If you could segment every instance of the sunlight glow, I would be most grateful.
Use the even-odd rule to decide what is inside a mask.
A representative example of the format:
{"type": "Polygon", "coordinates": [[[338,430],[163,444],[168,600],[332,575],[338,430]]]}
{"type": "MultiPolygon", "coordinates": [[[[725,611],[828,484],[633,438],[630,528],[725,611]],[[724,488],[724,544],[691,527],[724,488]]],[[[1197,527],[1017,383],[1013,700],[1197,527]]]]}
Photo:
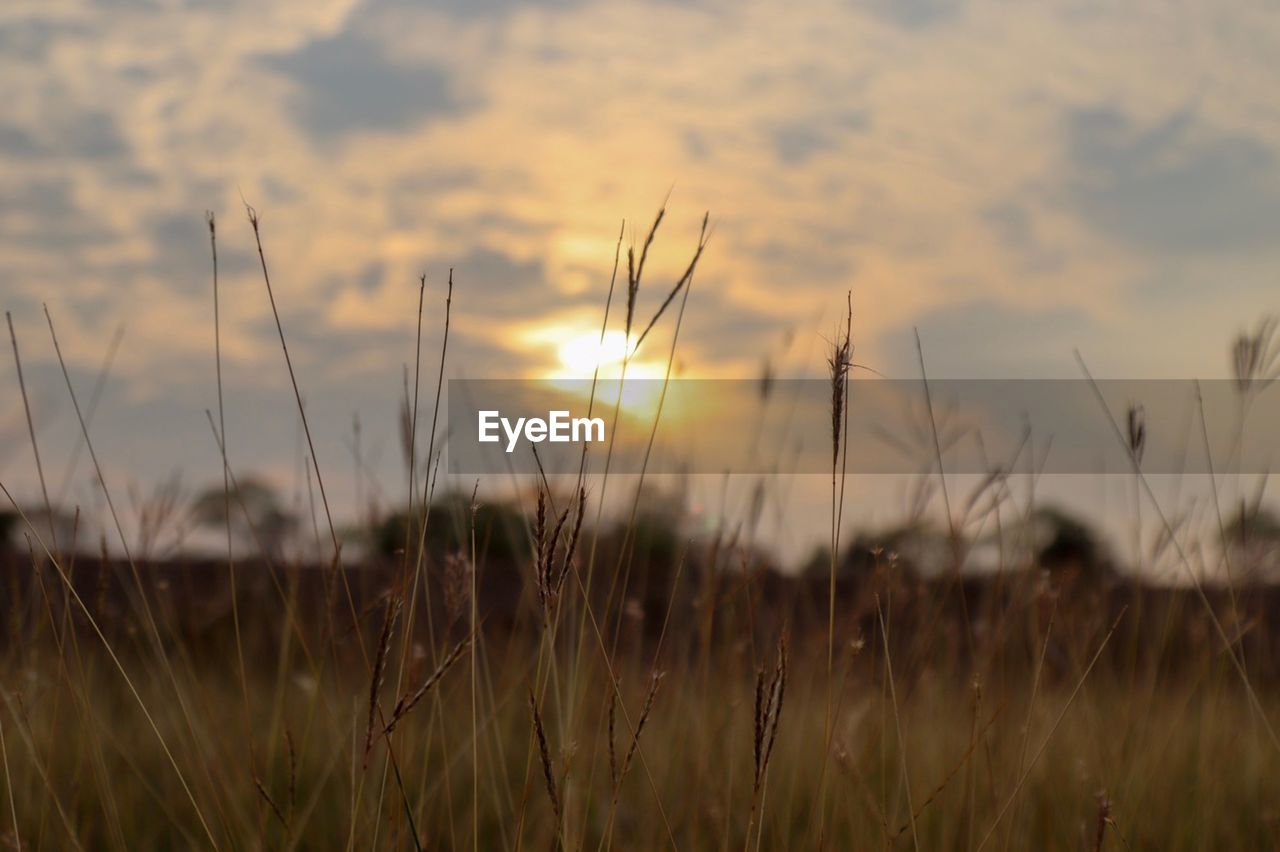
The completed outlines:
{"type": "MultiPolygon", "coordinates": [[[[625,368],[626,382],[620,386],[624,361],[635,354],[635,345],[621,330],[609,330],[602,337],[598,329],[560,335],[557,350],[559,368],[544,376],[553,386],[582,400],[590,399],[592,382],[595,378],[595,397],[611,406],[617,404],[621,413],[642,422],[649,422],[657,413],[662,391],[662,380],[666,374],[666,365],[662,362],[640,359],[627,361],[625,368]]],[[[670,412],[664,411],[664,419],[670,419],[670,412]]]]}
{"type": "Polygon", "coordinates": [[[575,336],[562,343],[558,351],[558,356],[561,363],[567,370],[583,377],[590,377],[597,368],[621,363],[625,356],[634,351],[634,343],[629,346],[624,332],[614,330],[606,332],[603,337],[597,332],[586,332],[575,336]]]}

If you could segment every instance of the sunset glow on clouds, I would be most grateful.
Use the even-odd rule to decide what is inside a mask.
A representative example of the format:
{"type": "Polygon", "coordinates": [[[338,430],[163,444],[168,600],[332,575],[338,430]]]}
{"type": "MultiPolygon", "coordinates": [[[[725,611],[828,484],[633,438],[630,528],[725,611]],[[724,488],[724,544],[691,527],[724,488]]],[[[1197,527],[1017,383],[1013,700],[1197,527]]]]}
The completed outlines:
{"type": "MultiPolygon", "coordinates": [[[[420,273],[428,277],[425,352],[436,351],[447,269],[455,272],[454,373],[470,377],[543,375],[562,366],[563,342],[598,328],[621,219],[641,236],[669,189],[672,195],[639,309],[650,313],[693,252],[704,209],[716,228],[690,297],[681,349],[685,374],[750,376],[794,334],[788,370],[819,375],[822,346],[852,289],[858,360],[897,375],[914,370],[913,325],[941,373],[953,376],[1074,376],[1074,345],[1112,376],[1224,375],[1229,336],[1270,307],[1280,263],[1280,105],[1280,21],[1263,2],[1202,4],[905,0],[763,4],[524,3],[297,2],[223,4],[139,1],[124,3],[8,2],[0,12],[0,302],[13,313],[47,418],[68,435],[40,304],[47,301],[78,379],[88,388],[116,325],[127,326],[99,429],[122,469],[145,479],[190,462],[164,434],[207,435],[203,410],[215,403],[206,208],[218,215],[230,436],[248,465],[288,467],[293,425],[249,432],[269,409],[288,413],[285,376],[241,198],[258,209],[282,316],[305,392],[332,418],[325,445],[336,464],[353,410],[387,443],[382,462],[393,468],[395,407],[411,352],[420,273]],[[142,417],[161,437],[138,450],[142,417]]],[[[20,433],[4,421],[0,474],[26,482],[20,433]]],[[[13,371],[3,371],[0,388],[13,400],[13,371]]]]}

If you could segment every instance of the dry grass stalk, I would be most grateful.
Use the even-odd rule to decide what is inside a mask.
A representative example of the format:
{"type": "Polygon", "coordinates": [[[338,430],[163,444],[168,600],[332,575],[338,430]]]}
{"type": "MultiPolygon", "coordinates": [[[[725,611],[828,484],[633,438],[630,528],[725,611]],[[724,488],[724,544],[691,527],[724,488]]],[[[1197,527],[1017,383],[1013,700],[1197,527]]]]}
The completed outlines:
{"type": "MultiPolygon", "coordinates": [[[[397,422],[398,429],[399,447],[405,466],[416,471],[417,461],[416,457],[415,410],[416,401],[410,388],[408,370],[407,365],[403,371],[403,394],[400,401],[399,416],[397,422]]],[[[410,487],[410,500],[415,499],[416,481],[410,487]]]]}
{"type": "Polygon", "coordinates": [[[912,821],[919,819],[924,812],[939,797],[955,778],[962,768],[969,766],[980,743],[984,742],[987,734],[1001,715],[1000,708],[996,711],[980,730],[976,728],[976,715],[974,730],[966,750],[943,779],[914,811],[911,818],[900,825],[891,838],[895,840],[910,831],[912,821]]]}
{"type": "Polygon", "coordinates": [[[827,691],[824,730],[824,749],[820,772],[818,813],[819,817],[818,840],[820,846],[825,843],[826,817],[825,798],[827,778],[827,763],[834,733],[835,617],[836,579],[840,548],[840,530],[843,520],[845,473],[847,466],[847,401],[848,377],[852,364],[853,345],[851,341],[852,307],[850,290],[846,297],[846,320],[843,332],[832,345],[832,351],[828,358],[831,384],[831,425],[832,451],[831,474],[831,502],[828,581],[827,663],[826,669],[827,691]],[[845,454],[845,468],[840,465],[842,446],[845,454]]]}
{"type": "MultiPolygon", "coordinates": [[[[1135,462],[1134,473],[1143,491],[1154,509],[1168,540],[1186,573],[1205,612],[1226,653],[1238,675],[1259,720],[1262,724],[1274,749],[1280,752],[1280,739],[1251,682],[1246,669],[1205,591],[1204,586],[1184,547],[1180,544],[1153,488],[1139,466],[1135,462]]],[[[1075,354],[1078,365],[1089,384],[1095,399],[1105,414],[1116,436],[1123,445],[1125,438],[1094,378],[1078,350],[1075,354]]]]}
{"type": "Polygon", "coordinates": [[[1145,410],[1143,406],[1135,403],[1130,405],[1127,412],[1127,447],[1135,462],[1140,464],[1144,453],[1146,440],[1146,429],[1145,410]]]}
{"type": "Polygon", "coordinates": [[[848,375],[852,364],[853,347],[851,340],[851,317],[841,335],[832,345],[832,353],[827,357],[831,384],[832,456],[833,465],[838,462],[841,444],[842,428],[846,412],[846,395],[848,375]]]}
{"type": "Polygon", "coordinates": [[[634,246],[628,249],[628,284],[625,332],[628,338],[632,329],[637,298],[644,267],[649,250],[654,240],[657,231],[665,216],[665,203],[659,210],[651,227],[645,238],[638,263],[636,258],[634,246]]]}
{"type": "Polygon", "coordinates": [[[543,722],[532,689],[528,694],[528,701],[532,716],[547,793],[551,801],[558,826],[562,816],[561,804],[558,792],[553,765],[550,754],[543,722]]]}
{"type": "Polygon", "coordinates": [[[547,610],[549,594],[545,563],[548,537],[547,530],[547,517],[546,494],[540,487],[538,494],[535,512],[533,549],[535,585],[539,603],[545,614],[547,610]]]}
{"type": "Polygon", "coordinates": [[[458,623],[468,610],[470,594],[470,575],[472,568],[465,552],[459,550],[446,557],[443,575],[443,594],[446,619],[445,629],[446,635],[458,623]]]}
{"type": "Polygon", "coordinates": [[[1280,339],[1277,335],[1280,323],[1275,317],[1268,316],[1261,320],[1253,333],[1242,332],[1237,338],[1232,349],[1233,378],[1241,394],[1248,396],[1273,382],[1280,374],[1280,339]]]}
{"type": "Polygon", "coordinates": [[[1095,830],[1092,848],[1094,852],[1101,852],[1105,839],[1106,828],[1110,820],[1111,803],[1109,798],[1103,790],[1097,797],[1097,814],[1095,824],[1095,830]]]}
{"type": "MultiPolygon", "coordinates": [[[[431,498],[438,480],[438,458],[436,447],[437,432],[451,325],[451,310],[453,287],[453,268],[449,269],[447,284],[443,332],[432,419],[426,454],[426,464],[430,466],[432,457],[436,457],[436,470],[427,469],[423,474],[421,519],[417,531],[417,544],[414,556],[415,575],[414,586],[415,593],[417,586],[417,572],[425,555],[427,526],[430,518],[431,498]]],[[[415,405],[413,421],[413,434],[416,435],[417,372],[415,372],[415,405]]],[[[425,274],[420,280],[419,316],[421,312],[422,295],[425,288],[425,274]]],[[[415,371],[419,370],[420,360],[420,356],[416,360],[415,371]]]]}
{"type": "Polygon", "coordinates": [[[540,488],[538,493],[534,521],[534,552],[535,560],[540,560],[546,537],[546,493],[540,488]]]}
{"type": "Polygon", "coordinates": [[[786,686],[788,661],[785,635],[779,640],[774,668],[767,678],[763,667],[757,672],[753,726],[753,746],[754,768],[753,796],[758,794],[763,785],[776,739],[786,686]]]}
{"type": "Polygon", "coordinates": [[[619,697],[616,681],[612,684],[614,688],[609,692],[608,719],[608,745],[610,778],[612,790],[604,841],[605,847],[611,847],[622,783],[629,770],[633,759],[639,752],[639,740],[653,709],[655,698],[663,676],[662,672],[655,671],[651,674],[649,685],[641,713],[634,728],[630,744],[621,761],[618,760],[616,746],[616,713],[619,697]]]}
{"type": "Polygon", "coordinates": [[[616,789],[620,781],[615,743],[616,743],[616,720],[617,698],[615,690],[610,690],[608,694],[608,708],[607,712],[608,722],[608,749],[611,785],[616,789]]]}
{"type": "Polygon", "coordinates": [[[271,811],[281,824],[287,831],[289,826],[289,822],[284,813],[267,790],[259,777],[255,775],[253,779],[254,785],[259,796],[268,806],[271,811]]]}
{"type": "Polygon", "coordinates": [[[18,345],[10,311],[6,311],[5,314],[12,345],[14,360],[27,427],[44,504],[44,508],[50,525],[51,542],[56,548],[58,544],[56,534],[53,529],[53,514],[36,436],[36,431],[32,417],[18,345]]]}
{"type": "MultiPolygon", "coordinates": [[[[72,384],[68,367],[62,353],[51,314],[46,303],[43,308],[58,364],[70,397],[84,445],[88,451],[98,485],[115,529],[137,593],[136,598],[147,634],[159,663],[173,688],[179,709],[189,730],[193,728],[188,707],[167,654],[139,572],[131,551],[99,460],[89,435],[87,422],[72,384]]],[[[178,777],[182,787],[195,812],[205,834],[213,846],[218,845],[192,789],[136,689],[106,638],[96,624],[91,622],[113,662],[124,678],[132,694],[141,707],[178,777]]],[[[60,578],[76,600],[78,607],[88,616],[88,612],[48,545],[41,542],[41,548],[58,569],[60,578]]],[[[0,482],[0,489],[31,530],[36,532],[7,489],[0,482]]]]}
{"type": "Polygon", "coordinates": [[[384,619],[376,652],[370,685],[367,726],[364,753],[364,764],[367,769],[369,756],[375,736],[378,706],[378,694],[382,685],[395,622],[402,604],[402,595],[393,589],[388,595],[384,619]]]}
{"type": "MultiPolygon", "coordinates": [[[[663,676],[662,672],[654,672],[650,678],[650,683],[641,713],[638,719],[632,739],[625,756],[618,768],[618,772],[615,784],[620,784],[627,773],[638,747],[639,740],[653,707],[654,701],[663,676]]],[[[612,734],[611,736],[611,753],[612,751],[612,734]]]]}
{"type": "Polygon", "coordinates": [[[578,501],[574,526],[571,532],[557,581],[557,593],[558,593],[572,567],[580,537],[583,520],[585,513],[585,488],[579,487],[578,501]]]}
{"type": "Polygon", "coordinates": [[[555,558],[559,550],[562,534],[570,511],[567,507],[558,517],[550,535],[544,543],[545,548],[541,555],[541,562],[540,569],[543,576],[545,598],[544,603],[549,609],[553,603],[556,590],[555,558]]]}
{"type": "Polygon", "coordinates": [[[297,755],[294,741],[290,732],[287,728],[284,733],[288,758],[288,793],[287,798],[289,815],[293,813],[296,803],[297,777],[297,755]]]}
{"type": "Polygon", "coordinates": [[[685,289],[692,279],[709,239],[709,213],[704,213],[697,245],[694,254],[682,275],[678,279],[644,329],[636,338],[635,349],[640,345],[681,291],[685,289]]]}
{"type": "Polygon", "coordinates": [[[787,647],[785,634],[779,639],[774,667],[768,677],[762,667],[757,672],[755,690],[753,720],[753,750],[754,768],[751,801],[746,830],[746,848],[750,848],[757,815],[763,811],[762,793],[777,734],[782,709],[787,677],[787,647]]]}
{"type": "MultiPolygon", "coordinates": [[[[225,531],[226,535],[228,580],[241,691],[246,727],[250,735],[251,752],[257,752],[252,736],[253,727],[249,720],[249,695],[239,611],[239,592],[237,586],[237,575],[232,543],[230,472],[229,465],[223,463],[223,513],[226,520],[225,531]]],[[[211,260],[214,319],[215,367],[219,427],[217,431],[220,451],[225,463],[227,442],[221,352],[221,306],[215,214],[207,210],[206,215],[209,237],[211,260]]]]}
{"type": "MultiPolygon", "coordinates": [[[[359,625],[359,618],[347,574],[342,564],[342,545],[334,522],[320,468],[301,390],[295,373],[271,282],[260,230],[260,221],[256,210],[246,203],[246,213],[253,232],[258,258],[274,321],[283,353],[311,462],[310,469],[314,472],[317,487],[319,491],[333,549],[333,568],[341,579],[353,625],[359,625]]],[[[355,634],[363,660],[367,665],[369,658],[362,632],[356,629],[355,634]]]]}
{"type": "Polygon", "coordinates": [[[540,490],[535,514],[534,535],[535,583],[539,602],[548,621],[556,609],[564,582],[571,568],[580,535],[585,508],[585,490],[580,488],[576,506],[567,508],[560,514],[550,532],[547,532],[546,493],[540,490]],[[562,556],[558,559],[567,521],[572,511],[575,515],[574,523],[564,544],[562,556]]]}
{"type": "Polygon", "coordinates": [[[455,645],[440,663],[432,674],[412,693],[400,698],[393,711],[390,719],[383,731],[384,736],[390,735],[399,721],[411,711],[443,678],[470,645],[473,637],[468,636],[455,645]]]}
{"type": "Polygon", "coordinates": [[[1013,791],[998,811],[993,822],[976,848],[980,852],[985,847],[1017,798],[1023,786],[1053,737],[1116,630],[1127,609],[1123,606],[1081,674],[1063,706],[1055,718],[1045,738],[1026,766],[1020,770],[1013,791]]]}

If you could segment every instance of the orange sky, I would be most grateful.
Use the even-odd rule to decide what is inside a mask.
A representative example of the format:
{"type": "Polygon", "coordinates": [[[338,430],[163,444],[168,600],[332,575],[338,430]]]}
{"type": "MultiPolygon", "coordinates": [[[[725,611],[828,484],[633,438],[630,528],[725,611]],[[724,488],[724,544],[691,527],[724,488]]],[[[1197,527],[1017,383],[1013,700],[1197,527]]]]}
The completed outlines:
{"type": "MultiPolygon", "coordinates": [[[[288,479],[297,468],[296,422],[241,199],[259,210],[286,331],[331,464],[345,470],[352,412],[361,412],[373,469],[395,478],[394,414],[412,344],[418,274],[427,273],[429,307],[438,312],[448,267],[457,283],[451,376],[542,375],[567,368],[563,342],[597,328],[620,219],[643,229],[670,189],[671,200],[639,311],[651,312],[692,251],[704,209],[716,228],[691,297],[679,356],[686,375],[754,376],[770,352],[793,374],[821,374],[823,345],[852,289],[858,359],[894,376],[913,374],[912,326],[919,326],[936,373],[951,376],[1075,376],[1072,346],[1113,376],[1222,376],[1230,335],[1274,306],[1280,214],[1280,20],[1265,2],[994,2],[987,0],[875,0],[795,3],[469,2],[77,2],[9,0],[0,11],[0,304],[14,315],[51,457],[72,447],[75,433],[39,304],[48,302],[80,390],[87,395],[115,328],[126,327],[95,432],[112,475],[150,482],[179,467],[193,483],[214,478],[218,463],[202,412],[215,404],[206,209],[219,215],[224,287],[223,324],[231,449],[245,465],[288,479]]],[[[0,426],[0,478],[31,488],[24,426],[11,406],[0,426]]],[[[15,400],[16,376],[0,369],[0,392],[15,400]]],[[[88,503],[92,491],[81,468],[74,493],[88,503]]],[[[438,346],[439,324],[431,315],[425,350],[438,346]]]]}

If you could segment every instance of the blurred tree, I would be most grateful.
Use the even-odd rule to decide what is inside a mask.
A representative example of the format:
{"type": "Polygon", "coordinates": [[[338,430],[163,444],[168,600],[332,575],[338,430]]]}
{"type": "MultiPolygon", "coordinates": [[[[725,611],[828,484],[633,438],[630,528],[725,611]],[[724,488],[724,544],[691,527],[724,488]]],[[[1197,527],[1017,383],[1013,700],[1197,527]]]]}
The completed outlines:
{"type": "Polygon", "coordinates": [[[1247,582],[1275,580],[1280,573],[1280,519],[1272,511],[1255,504],[1251,506],[1243,505],[1231,520],[1226,523],[1223,532],[1223,545],[1229,561],[1234,580],[1247,582]]]}
{"type": "Polygon", "coordinates": [[[799,576],[819,579],[827,575],[830,567],[830,547],[823,545],[819,545],[812,548],[804,559],[800,562],[799,576]]]}
{"type": "MultiPolygon", "coordinates": [[[[529,558],[530,550],[525,520],[516,506],[501,501],[479,501],[475,510],[475,526],[477,558],[482,563],[523,563],[529,558]]],[[[425,539],[428,553],[439,559],[456,551],[471,552],[472,495],[451,491],[432,502],[425,539]]],[[[417,508],[412,521],[403,508],[386,516],[374,529],[373,542],[375,553],[390,559],[401,554],[405,546],[407,528],[411,526],[414,534],[408,538],[411,547],[416,546],[420,520],[417,508]]]]}
{"type": "Polygon", "coordinates": [[[75,513],[55,508],[51,512],[42,507],[28,507],[21,513],[15,510],[0,511],[0,549],[28,550],[28,536],[31,550],[39,557],[46,546],[51,552],[71,553],[76,551],[80,529],[80,520],[75,513]]]}
{"type": "MultiPolygon", "coordinates": [[[[844,548],[838,568],[841,575],[866,578],[873,575],[877,567],[892,561],[908,571],[925,576],[938,573],[951,558],[945,534],[918,520],[875,531],[858,531],[844,548]]],[[[823,548],[821,552],[823,561],[818,563],[816,554],[807,568],[824,576],[829,569],[828,559],[829,549],[823,548]]]]}
{"type": "MultiPolygon", "coordinates": [[[[274,489],[263,481],[251,476],[239,480],[229,493],[230,522],[233,539],[243,547],[251,551],[260,549],[268,556],[274,559],[283,555],[284,547],[297,525],[297,519],[282,507],[274,489]]],[[[227,523],[228,498],[220,484],[203,490],[194,498],[191,509],[195,523],[206,528],[223,529],[227,523]]]]}
{"type": "MultiPolygon", "coordinates": [[[[967,543],[961,557],[966,570],[979,574],[992,571],[1013,553],[1019,567],[1029,567],[1032,563],[1053,572],[1073,572],[1077,575],[1100,578],[1112,574],[1112,565],[1105,547],[1086,522],[1058,508],[1046,507],[1037,510],[1028,524],[1007,523],[1000,536],[992,535],[967,543]]],[[[937,577],[950,570],[956,558],[946,532],[923,521],[917,520],[875,531],[858,531],[842,550],[838,571],[844,576],[868,577],[891,560],[907,571],[923,577],[937,577]]],[[[805,564],[804,573],[817,576],[825,575],[828,569],[828,549],[815,550],[805,564]]]]}
{"type": "Polygon", "coordinates": [[[1038,565],[1052,572],[1074,572],[1083,577],[1101,579],[1113,574],[1113,567],[1104,547],[1098,537],[1085,521],[1059,508],[1053,507],[1042,507],[1035,511],[1032,520],[1038,565]]]}
{"type": "Polygon", "coordinates": [[[0,511],[0,550],[7,549],[13,547],[13,534],[17,527],[19,521],[19,517],[16,511],[10,510],[0,511]]]}

